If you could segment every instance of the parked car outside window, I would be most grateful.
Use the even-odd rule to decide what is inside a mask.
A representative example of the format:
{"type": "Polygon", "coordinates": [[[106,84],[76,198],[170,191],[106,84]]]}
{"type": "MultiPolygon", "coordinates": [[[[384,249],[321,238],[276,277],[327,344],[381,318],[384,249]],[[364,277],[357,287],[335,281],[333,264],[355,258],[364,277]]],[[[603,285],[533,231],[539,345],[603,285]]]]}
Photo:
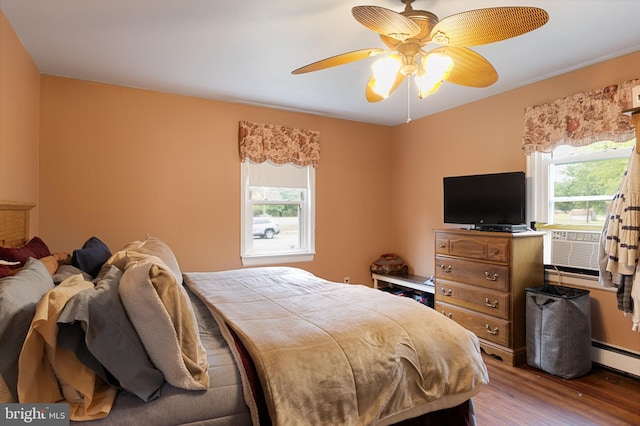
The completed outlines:
{"type": "Polygon", "coordinates": [[[272,218],[264,217],[253,217],[253,236],[263,238],[270,239],[281,232],[278,224],[272,218]]]}

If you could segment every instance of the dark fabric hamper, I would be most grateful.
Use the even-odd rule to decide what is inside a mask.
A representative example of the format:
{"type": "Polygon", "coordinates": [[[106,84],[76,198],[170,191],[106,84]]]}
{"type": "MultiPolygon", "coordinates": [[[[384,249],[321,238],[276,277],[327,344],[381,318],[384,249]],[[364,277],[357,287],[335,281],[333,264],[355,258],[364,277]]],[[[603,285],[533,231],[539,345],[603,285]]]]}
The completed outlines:
{"type": "Polygon", "coordinates": [[[573,378],[581,376],[589,372],[592,366],[591,357],[591,319],[589,291],[561,286],[545,285],[526,289],[526,342],[527,364],[531,366],[564,378],[573,378]]]}

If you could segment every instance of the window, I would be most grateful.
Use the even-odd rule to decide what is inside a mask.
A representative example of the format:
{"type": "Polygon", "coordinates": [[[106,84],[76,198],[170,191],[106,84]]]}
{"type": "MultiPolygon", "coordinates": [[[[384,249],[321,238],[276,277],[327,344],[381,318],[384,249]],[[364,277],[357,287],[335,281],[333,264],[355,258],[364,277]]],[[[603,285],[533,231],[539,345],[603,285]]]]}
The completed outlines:
{"type": "Polygon", "coordinates": [[[242,163],[241,182],[242,186],[241,253],[243,265],[247,266],[308,261],[312,261],[315,253],[314,212],[315,172],[314,166],[297,166],[292,164],[276,165],[269,162],[257,163],[247,160],[242,163]]]}
{"type": "MultiPolygon", "coordinates": [[[[538,229],[549,232],[545,241],[545,264],[554,263],[552,249],[562,247],[555,241],[562,239],[562,245],[567,241],[589,241],[594,243],[590,250],[596,250],[598,234],[602,231],[607,215],[607,209],[621,182],[635,139],[622,143],[605,141],[579,147],[564,145],[558,146],[550,153],[534,152],[527,157],[527,175],[529,176],[528,217],[537,222],[538,229]]],[[[589,259],[575,259],[575,253],[584,246],[567,245],[567,250],[573,250],[574,259],[565,261],[571,267],[594,269],[588,267],[597,264],[596,256],[589,253],[589,259]]]]}

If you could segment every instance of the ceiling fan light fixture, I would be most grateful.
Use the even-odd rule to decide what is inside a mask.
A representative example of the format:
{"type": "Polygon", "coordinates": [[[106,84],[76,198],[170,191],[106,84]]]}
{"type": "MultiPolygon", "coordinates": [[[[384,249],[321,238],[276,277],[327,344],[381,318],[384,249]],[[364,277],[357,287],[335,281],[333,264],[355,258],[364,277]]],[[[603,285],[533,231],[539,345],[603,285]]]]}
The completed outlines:
{"type": "Polygon", "coordinates": [[[421,68],[416,75],[416,83],[419,93],[419,98],[421,99],[437,91],[440,86],[449,76],[454,65],[454,61],[451,57],[440,52],[434,52],[423,56],[421,63],[421,68]]]}
{"type": "Polygon", "coordinates": [[[402,66],[402,62],[399,56],[395,55],[389,55],[376,60],[372,65],[372,77],[369,83],[372,90],[378,95],[386,99],[389,95],[396,81],[397,75],[402,66]]]}
{"type": "Polygon", "coordinates": [[[545,10],[535,7],[503,6],[464,11],[441,19],[432,12],[412,9],[413,0],[400,0],[406,5],[403,13],[377,6],[356,6],[352,8],[352,15],[360,24],[377,33],[387,49],[373,48],[358,50],[323,59],[294,70],[291,74],[300,74],[345,64],[387,52],[390,54],[373,62],[371,75],[365,88],[365,96],[368,102],[378,102],[387,98],[407,79],[408,106],[410,105],[411,81],[408,77],[415,77],[420,99],[436,92],[444,81],[464,86],[482,88],[494,84],[498,78],[497,72],[490,62],[468,47],[492,43],[519,36],[545,25],[550,17],[545,10]],[[431,41],[442,46],[432,50],[424,49],[431,41]]]}

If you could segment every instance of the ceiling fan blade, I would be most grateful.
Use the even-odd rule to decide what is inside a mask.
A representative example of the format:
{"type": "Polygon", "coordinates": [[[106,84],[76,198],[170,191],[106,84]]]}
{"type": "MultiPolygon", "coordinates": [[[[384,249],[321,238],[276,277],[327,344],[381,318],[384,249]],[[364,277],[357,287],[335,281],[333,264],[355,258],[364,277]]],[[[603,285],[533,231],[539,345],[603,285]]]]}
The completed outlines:
{"type": "Polygon", "coordinates": [[[356,6],[352,8],[352,14],[359,23],[371,30],[379,34],[399,40],[405,40],[413,37],[419,34],[421,30],[420,26],[411,19],[399,13],[382,7],[374,6],[356,6]]]}
{"type": "Polygon", "coordinates": [[[435,26],[431,32],[432,41],[443,45],[463,47],[468,46],[473,46],[491,43],[515,37],[543,26],[549,20],[549,15],[545,10],[534,7],[496,7],[468,11],[452,15],[443,19],[435,26]]]}
{"type": "Polygon", "coordinates": [[[292,71],[292,74],[301,74],[324,69],[349,63],[377,55],[385,51],[384,49],[376,48],[357,50],[327,58],[307,65],[292,71]]]}
{"type": "MultiPolygon", "coordinates": [[[[372,87],[374,80],[373,74],[370,78],[368,83],[366,87],[366,97],[367,101],[372,102],[377,102],[386,99],[386,98],[373,91],[372,87]]],[[[405,77],[405,75],[400,72],[396,72],[396,78],[391,88],[387,97],[391,95],[397,88],[401,84],[405,77]]]]}
{"type": "Polygon", "coordinates": [[[497,81],[498,75],[494,67],[481,55],[470,49],[459,47],[444,47],[433,50],[431,53],[440,52],[452,58],[454,62],[454,64],[447,81],[453,83],[460,85],[474,87],[486,87],[491,85],[497,81]]]}

